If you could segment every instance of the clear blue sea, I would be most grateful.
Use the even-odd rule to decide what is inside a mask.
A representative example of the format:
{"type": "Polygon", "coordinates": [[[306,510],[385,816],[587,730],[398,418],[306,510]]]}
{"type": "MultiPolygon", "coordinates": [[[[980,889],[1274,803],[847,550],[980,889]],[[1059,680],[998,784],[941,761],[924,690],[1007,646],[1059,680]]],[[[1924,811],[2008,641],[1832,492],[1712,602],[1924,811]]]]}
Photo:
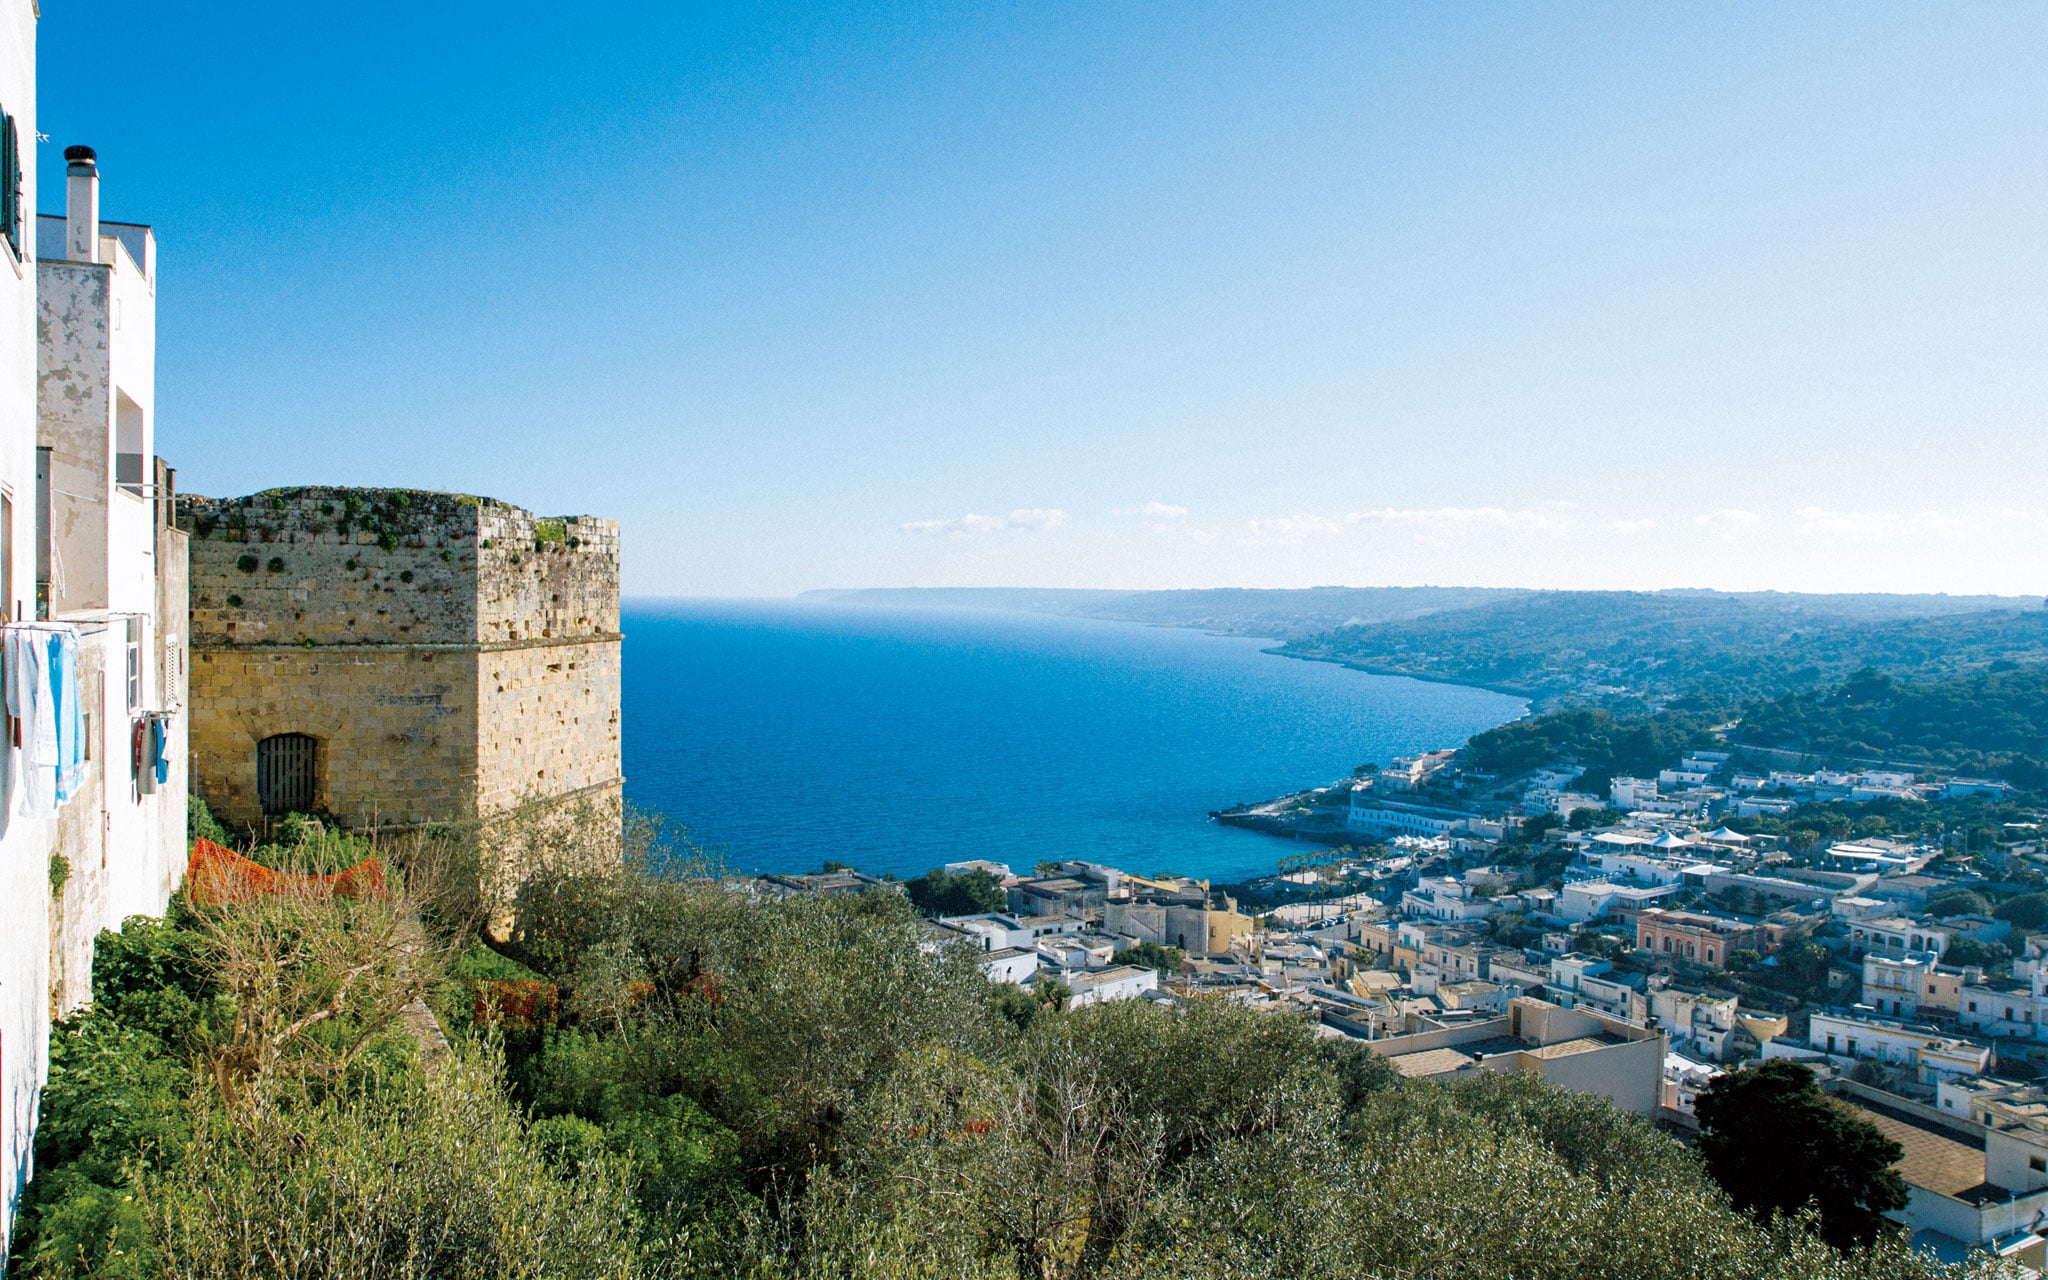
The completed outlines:
{"type": "Polygon", "coordinates": [[[1267,642],[1175,629],[1024,614],[908,611],[769,603],[630,601],[625,611],[623,746],[629,800],[673,819],[738,871],[810,871],[829,859],[903,877],[970,856],[1006,862],[1021,872],[1050,858],[1085,857],[1141,872],[1168,871],[1226,881],[1270,872],[1298,844],[1211,823],[1208,812],[1335,780],[1357,764],[1450,745],[1523,713],[1522,701],[1488,691],[1385,677],[1262,653],[1267,642]]]}

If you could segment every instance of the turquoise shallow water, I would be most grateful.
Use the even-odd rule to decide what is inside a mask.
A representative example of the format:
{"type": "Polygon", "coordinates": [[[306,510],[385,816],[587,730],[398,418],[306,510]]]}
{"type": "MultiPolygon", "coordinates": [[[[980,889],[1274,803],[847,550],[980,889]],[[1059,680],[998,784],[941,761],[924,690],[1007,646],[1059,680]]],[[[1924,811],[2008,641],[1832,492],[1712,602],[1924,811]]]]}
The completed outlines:
{"type": "Polygon", "coordinates": [[[960,858],[987,857],[1024,870],[1043,860],[1079,856],[1129,868],[1231,880],[1268,872],[1295,844],[1210,823],[1207,812],[1329,781],[1361,763],[1449,745],[1523,713],[1522,701],[1487,691],[1384,677],[1262,653],[1265,642],[1174,629],[1023,614],[903,611],[762,603],[629,601],[625,615],[623,745],[629,799],[680,822],[737,870],[814,870],[827,858],[903,877],[960,858]]]}

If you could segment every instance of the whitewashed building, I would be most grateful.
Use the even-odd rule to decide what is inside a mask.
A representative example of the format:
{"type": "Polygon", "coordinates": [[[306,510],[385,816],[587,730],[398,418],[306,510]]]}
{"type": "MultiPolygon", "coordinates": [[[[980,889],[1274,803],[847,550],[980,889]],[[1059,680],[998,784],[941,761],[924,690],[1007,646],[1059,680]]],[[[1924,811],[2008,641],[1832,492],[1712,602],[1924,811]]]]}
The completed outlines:
{"type": "Polygon", "coordinates": [[[1664,1031],[1673,1045],[1689,1049],[1712,1061],[1726,1060],[1735,1029],[1738,1000],[1735,995],[1668,983],[1661,986],[1652,986],[1647,993],[1648,1025],[1664,1031]]]}
{"type": "Polygon", "coordinates": [[[0,1],[0,190],[0,237],[12,271],[0,271],[0,589],[10,661],[32,639],[57,656],[41,684],[76,713],[57,716],[64,765],[45,768],[43,746],[0,745],[7,782],[0,812],[0,900],[7,915],[0,937],[0,1056],[6,1232],[29,1176],[35,1114],[47,1068],[50,1019],[77,1010],[90,998],[93,939],[134,915],[160,915],[184,874],[186,855],[186,535],[171,527],[172,476],[154,451],[155,244],[149,227],[100,221],[97,158],[86,148],[69,148],[64,216],[34,218],[34,7],[0,1]]]}
{"type": "Polygon", "coordinates": [[[1039,955],[1035,949],[1009,947],[986,952],[979,961],[983,973],[990,981],[1021,985],[1030,982],[1039,970],[1039,955]]]}
{"type": "Polygon", "coordinates": [[[1649,1006],[1643,990],[1632,984],[1643,980],[1633,974],[1628,981],[1615,978],[1612,962],[1577,952],[1553,958],[1550,965],[1550,981],[1545,988],[1548,999],[1560,1007],[1571,1009],[1585,1008],[1618,1020],[1640,1026],[1649,1023],[1649,1006]]]}
{"type": "Polygon", "coordinates": [[[1346,821],[1349,830],[1385,837],[1412,836],[1429,838],[1446,836],[1469,829],[1471,815],[1458,811],[1428,805],[1396,802],[1376,798],[1371,791],[1362,788],[1352,791],[1346,821]]]}
{"type": "MultiPolygon", "coordinates": [[[[1950,1036],[1934,1026],[1829,1012],[1815,1012],[1810,1016],[1808,1047],[1846,1065],[1858,1058],[1911,1068],[1921,1083],[1935,1086],[1942,1078],[1979,1075],[1987,1068],[1991,1052],[1989,1048],[1950,1036]]],[[[1765,1057],[1774,1056],[1767,1045],[1765,1057]]]]}
{"type": "Polygon", "coordinates": [[[1137,998],[1158,989],[1159,975],[1155,970],[1138,966],[1124,965],[1103,970],[1064,975],[1071,991],[1070,1006],[1076,1008],[1116,1000],[1137,998]]]}
{"type": "Polygon", "coordinates": [[[186,855],[186,699],[187,535],[172,527],[172,474],[155,455],[155,240],[148,225],[102,221],[97,158],[89,147],[69,147],[65,215],[38,217],[38,315],[37,588],[39,617],[76,628],[80,638],[78,666],[89,759],[82,788],[59,815],[58,855],[69,863],[53,947],[52,994],[62,1010],[74,1009],[89,1000],[93,938],[133,915],[159,915],[184,875],[186,855]]]}
{"type": "Polygon", "coordinates": [[[1849,930],[1850,945],[1854,949],[1900,956],[1920,952],[1930,953],[1938,959],[1951,943],[1954,931],[1948,926],[1928,920],[1899,916],[1883,916],[1850,921],[1849,930]]]}
{"type": "Polygon", "coordinates": [[[1569,923],[1583,923],[1596,920],[1615,910],[1645,910],[1659,902],[1675,897],[1681,890],[1680,884],[1618,884],[1605,880],[1592,880],[1566,884],[1558,896],[1556,914],[1569,923]]]}
{"type": "Polygon", "coordinates": [[[1511,895],[1475,891],[1479,888],[1455,877],[1420,877],[1415,888],[1404,891],[1401,901],[1401,912],[1410,918],[1455,923],[1482,922],[1500,912],[1520,909],[1520,900],[1511,895]]]}
{"type": "MultiPolygon", "coordinates": [[[[29,0],[0,0],[0,255],[8,260],[0,269],[0,609],[7,620],[34,617],[37,382],[36,281],[29,214],[36,200],[36,6],[29,0]]],[[[11,785],[0,790],[0,1256],[4,1258],[15,1212],[30,1172],[28,1161],[35,1115],[47,1062],[48,1014],[49,822],[15,817],[11,785]]],[[[12,757],[12,750],[0,744],[0,756],[12,757]]]]}

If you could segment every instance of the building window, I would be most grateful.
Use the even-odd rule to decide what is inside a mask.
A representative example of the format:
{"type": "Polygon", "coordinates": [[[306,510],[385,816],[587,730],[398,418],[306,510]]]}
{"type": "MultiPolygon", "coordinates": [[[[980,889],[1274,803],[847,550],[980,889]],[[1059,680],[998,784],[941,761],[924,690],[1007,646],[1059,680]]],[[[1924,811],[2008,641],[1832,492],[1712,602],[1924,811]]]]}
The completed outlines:
{"type": "Polygon", "coordinates": [[[52,533],[53,452],[51,447],[38,447],[36,451],[37,464],[35,502],[36,604],[35,618],[47,621],[52,615],[54,596],[54,563],[52,533]]]}
{"type": "Polygon", "coordinates": [[[14,602],[13,550],[14,544],[14,508],[11,496],[0,493],[0,621],[12,620],[20,616],[14,602]]]}
{"type": "Polygon", "coordinates": [[[22,201],[22,174],[18,126],[14,115],[0,112],[0,232],[18,259],[23,258],[22,239],[23,220],[22,201]]]}
{"type": "Polygon", "coordinates": [[[143,704],[142,650],[143,630],[143,621],[140,617],[132,616],[126,619],[126,708],[131,712],[139,710],[143,704]]]}
{"type": "Polygon", "coordinates": [[[2028,1163],[2030,1171],[2048,1173],[2048,1158],[2037,1156],[2029,1156],[2028,1163]]]}
{"type": "Polygon", "coordinates": [[[259,804],[263,814],[272,815],[311,811],[315,806],[317,767],[317,742],[311,735],[288,733],[265,738],[257,744],[257,787],[259,804]]]}

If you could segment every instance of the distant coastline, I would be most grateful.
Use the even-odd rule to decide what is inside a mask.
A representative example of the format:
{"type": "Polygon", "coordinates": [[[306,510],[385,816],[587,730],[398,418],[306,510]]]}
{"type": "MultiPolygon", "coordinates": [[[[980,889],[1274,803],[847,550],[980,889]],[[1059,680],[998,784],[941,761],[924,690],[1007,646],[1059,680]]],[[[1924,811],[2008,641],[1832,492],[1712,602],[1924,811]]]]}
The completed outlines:
{"type": "Polygon", "coordinates": [[[1070,856],[1232,882],[1269,874],[1289,850],[1275,836],[1214,823],[1207,815],[1344,776],[1357,764],[1450,745],[1526,714],[1526,701],[1470,686],[1382,677],[1328,663],[1276,662],[1271,640],[1209,635],[1199,630],[1003,611],[897,610],[640,600],[626,603],[625,740],[629,799],[680,821],[739,870],[807,873],[829,860],[905,876],[975,856],[1021,866],[1070,856]]]}

